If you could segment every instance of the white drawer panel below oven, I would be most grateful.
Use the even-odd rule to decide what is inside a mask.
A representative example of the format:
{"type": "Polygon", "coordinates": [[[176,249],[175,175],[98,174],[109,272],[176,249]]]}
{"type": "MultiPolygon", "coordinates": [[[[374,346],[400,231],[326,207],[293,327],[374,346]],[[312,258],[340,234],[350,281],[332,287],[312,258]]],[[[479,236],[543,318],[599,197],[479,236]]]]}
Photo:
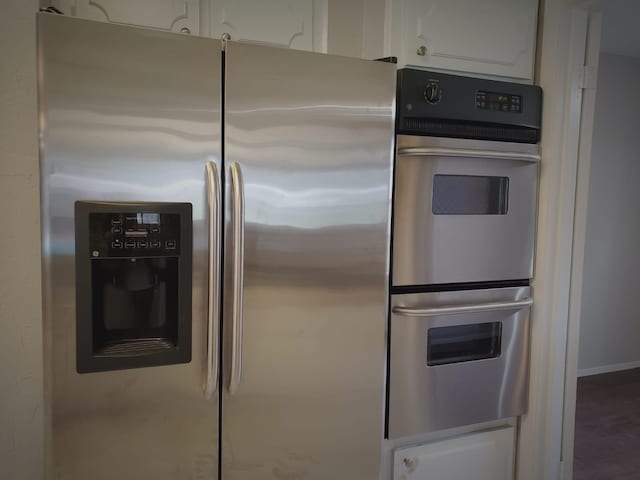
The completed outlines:
{"type": "Polygon", "coordinates": [[[475,433],[441,441],[399,449],[394,452],[394,480],[512,480],[514,465],[514,428],[510,426],[505,428],[475,433]]]}

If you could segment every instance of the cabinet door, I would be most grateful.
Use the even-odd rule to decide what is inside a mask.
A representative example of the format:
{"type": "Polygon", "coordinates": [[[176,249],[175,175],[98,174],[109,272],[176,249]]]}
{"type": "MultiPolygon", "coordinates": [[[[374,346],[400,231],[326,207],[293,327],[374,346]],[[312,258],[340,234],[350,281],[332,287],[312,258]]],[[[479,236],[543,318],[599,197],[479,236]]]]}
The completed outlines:
{"type": "Polygon", "coordinates": [[[484,480],[513,480],[514,442],[514,427],[506,427],[500,429],[476,433],[442,441],[416,446],[396,450],[394,454],[394,480],[459,480],[463,479],[484,480]]]}
{"type": "Polygon", "coordinates": [[[396,49],[403,65],[451,70],[526,79],[532,79],[536,34],[538,0],[485,0],[481,2],[474,0],[400,0],[395,3],[401,10],[395,9],[393,15],[401,15],[397,37],[400,43],[396,49]]]}
{"type": "Polygon", "coordinates": [[[302,50],[322,52],[326,51],[326,34],[327,0],[211,0],[210,17],[211,37],[219,38],[226,33],[235,41],[256,43],[302,50]]]}
{"type": "Polygon", "coordinates": [[[199,0],[58,0],[52,3],[62,10],[65,14],[82,18],[108,22],[154,28],[167,31],[179,32],[187,29],[190,34],[199,35],[199,0]]]}

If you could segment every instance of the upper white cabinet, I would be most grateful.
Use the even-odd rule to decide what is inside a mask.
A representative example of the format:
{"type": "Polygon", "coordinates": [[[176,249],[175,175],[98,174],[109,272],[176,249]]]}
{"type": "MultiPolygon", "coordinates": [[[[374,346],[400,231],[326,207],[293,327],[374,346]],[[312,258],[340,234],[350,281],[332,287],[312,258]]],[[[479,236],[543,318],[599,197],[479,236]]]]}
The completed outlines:
{"type": "Polygon", "coordinates": [[[538,0],[388,0],[389,5],[391,32],[389,54],[398,57],[399,66],[422,67],[532,80],[536,38],[538,0]]]}
{"type": "Polygon", "coordinates": [[[219,38],[225,33],[229,34],[233,41],[244,41],[289,48],[312,51],[326,51],[326,37],[327,0],[211,0],[210,23],[211,36],[219,38]]]}
{"type": "Polygon", "coordinates": [[[107,22],[118,23],[219,38],[227,33],[233,41],[249,42],[310,51],[327,52],[327,34],[328,0],[54,0],[52,3],[67,15],[107,22]]]}
{"type": "Polygon", "coordinates": [[[147,27],[176,32],[187,31],[195,35],[200,34],[200,0],[60,0],[54,3],[66,14],[83,18],[101,21],[147,27]]]}
{"type": "Polygon", "coordinates": [[[395,450],[394,458],[393,480],[459,480],[463,479],[484,480],[514,480],[514,443],[515,439],[513,426],[495,430],[476,433],[441,441],[395,450]]]}

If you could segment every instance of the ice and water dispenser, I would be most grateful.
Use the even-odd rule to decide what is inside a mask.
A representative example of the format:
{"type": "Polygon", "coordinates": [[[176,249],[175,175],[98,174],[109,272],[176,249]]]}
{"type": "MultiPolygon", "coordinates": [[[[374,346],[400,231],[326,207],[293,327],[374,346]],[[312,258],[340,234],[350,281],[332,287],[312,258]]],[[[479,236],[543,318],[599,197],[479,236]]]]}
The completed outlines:
{"type": "Polygon", "coordinates": [[[187,203],[125,203],[79,202],[75,206],[76,255],[77,329],[77,371],[81,373],[182,363],[190,362],[191,357],[191,289],[192,267],[192,206],[187,203]]]}

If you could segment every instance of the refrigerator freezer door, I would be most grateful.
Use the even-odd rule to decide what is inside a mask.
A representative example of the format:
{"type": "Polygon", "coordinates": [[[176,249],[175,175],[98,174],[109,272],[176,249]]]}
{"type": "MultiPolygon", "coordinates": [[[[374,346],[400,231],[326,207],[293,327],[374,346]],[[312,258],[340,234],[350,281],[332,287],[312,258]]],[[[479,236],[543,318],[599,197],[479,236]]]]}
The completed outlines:
{"type": "Polygon", "coordinates": [[[218,394],[211,395],[215,378],[215,361],[207,352],[207,335],[212,336],[207,322],[209,219],[206,189],[206,162],[213,162],[221,172],[221,46],[219,41],[88,21],[40,13],[38,27],[42,211],[47,383],[49,416],[49,476],[53,479],[77,480],[146,479],[169,480],[216,479],[218,472],[218,394]],[[76,373],[76,282],[74,274],[74,203],[78,200],[106,202],[186,202],[192,205],[193,233],[192,354],[190,363],[85,374],[76,373]]]}
{"type": "Polygon", "coordinates": [[[222,477],[226,480],[261,480],[290,478],[370,480],[378,477],[384,417],[386,319],[387,311],[391,185],[395,79],[394,65],[389,64],[229,42],[226,52],[225,109],[226,232],[224,298],[224,383],[222,413],[222,477]]]}

